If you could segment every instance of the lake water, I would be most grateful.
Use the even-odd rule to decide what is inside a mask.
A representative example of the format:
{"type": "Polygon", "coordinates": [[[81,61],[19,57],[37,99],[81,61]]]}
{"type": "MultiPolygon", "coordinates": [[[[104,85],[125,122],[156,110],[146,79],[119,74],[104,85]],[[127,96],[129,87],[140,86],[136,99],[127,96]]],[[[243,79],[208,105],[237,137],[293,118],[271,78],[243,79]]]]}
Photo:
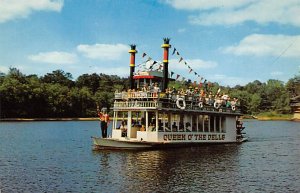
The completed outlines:
{"type": "Polygon", "coordinates": [[[242,144],[219,145],[147,151],[108,151],[92,152],[91,136],[100,136],[99,121],[69,121],[67,122],[0,122],[0,193],[24,192],[144,192],[262,192],[300,192],[300,123],[281,121],[245,121],[246,131],[250,137],[250,141],[242,144]]]}

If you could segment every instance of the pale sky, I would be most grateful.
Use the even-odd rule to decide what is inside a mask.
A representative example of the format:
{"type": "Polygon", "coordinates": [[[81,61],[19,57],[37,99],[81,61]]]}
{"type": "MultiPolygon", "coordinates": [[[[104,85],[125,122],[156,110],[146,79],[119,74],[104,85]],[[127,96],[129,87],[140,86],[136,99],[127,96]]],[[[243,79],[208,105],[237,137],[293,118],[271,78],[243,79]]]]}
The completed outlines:
{"type": "Polygon", "coordinates": [[[10,67],[16,67],[26,74],[36,74],[40,76],[58,69],[71,73],[75,79],[80,75],[86,73],[102,73],[127,77],[129,73],[129,44],[136,44],[138,52],[136,59],[137,64],[143,63],[150,57],[157,62],[162,61],[163,51],[161,47],[164,37],[171,37],[170,61],[169,70],[187,79],[199,82],[199,77],[225,86],[244,85],[251,81],[258,80],[264,82],[271,78],[286,81],[300,72],[300,0],[151,0],[0,0],[0,71],[6,73],[10,67]],[[175,47],[179,54],[171,55],[175,47]],[[142,57],[143,52],[148,56],[142,57]],[[184,60],[179,62],[181,56],[184,60]]]}

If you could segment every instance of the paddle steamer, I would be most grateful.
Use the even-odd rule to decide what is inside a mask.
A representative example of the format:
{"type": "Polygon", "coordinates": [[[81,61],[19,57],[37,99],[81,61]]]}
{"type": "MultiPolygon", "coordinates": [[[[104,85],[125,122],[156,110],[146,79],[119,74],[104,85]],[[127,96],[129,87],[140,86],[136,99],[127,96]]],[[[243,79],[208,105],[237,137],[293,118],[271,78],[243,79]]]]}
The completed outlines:
{"type": "Polygon", "coordinates": [[[112,134],[107,138],[93,137],[94,149],[117,149],[158,148],[178,146],[194,146],[204,144],[231,143],[239,143],[246,140],[242,131],[244,128],[240,120],[241,112],[239,106],[235,105],[228,107],[222,105],[222,101],[218,101],[208,104],[205,98],[201,98],[198,94],[179,94],[168,88],[168,84],[171,79],[168,70],[168,61],[170,44],[169,39],[165,38],[162,47],[164,51],[163,58],[163,71],[145,71],[134,74],[136,48],[134,44],[129,51],[131,56],[130,61],[130,90],[121,92],[115,92],[115,97],[113,109],[112,134]],[[151,89],[147,88],[152,85],[151,89]]]}

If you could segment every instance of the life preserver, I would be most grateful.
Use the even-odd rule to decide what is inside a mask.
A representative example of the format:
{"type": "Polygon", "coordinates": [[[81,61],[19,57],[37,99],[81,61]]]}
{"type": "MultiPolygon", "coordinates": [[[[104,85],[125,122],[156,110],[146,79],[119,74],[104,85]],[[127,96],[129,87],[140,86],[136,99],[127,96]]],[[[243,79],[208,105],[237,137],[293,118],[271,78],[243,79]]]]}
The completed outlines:
{"type": "Polygon", "coordinates": [[[184,99],[182,98],[178,98],[176,102],[177,107],[181,109],[185,109],[186,107],[186,103],[184,99]],[[183,104],[182,105],[181,107],[180,102],[181,100],[183,104]]]}
{"type": "Polygon", "coordinates": [[[214,102],[214,108],[219,109],[221,105],[221,103],[217,103],[217,102],[218,101],[214,102]]]}
{"type": "Polygon", "coordinates": [[[234,110],[235,112],[236,108],[235,105],[234,105],[231,107],[233,112],[234,110]]]}
{"type": "Polygon", "coordinates": [[[202,101],[198,103],[199,108],[203,108],[203,102],[202,101]]]}

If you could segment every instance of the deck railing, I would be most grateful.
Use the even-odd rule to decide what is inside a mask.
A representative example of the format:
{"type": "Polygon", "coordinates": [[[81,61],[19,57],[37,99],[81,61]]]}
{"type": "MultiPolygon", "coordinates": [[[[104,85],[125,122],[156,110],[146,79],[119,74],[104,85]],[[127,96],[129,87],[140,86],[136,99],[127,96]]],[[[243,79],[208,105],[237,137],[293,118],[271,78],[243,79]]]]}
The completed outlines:
{"type": "Polygon", "coordinates": [[[159,103],[156,101],[139,101],[135,100],[137,101],[127,101],[117,102],[119,101],[114,102],[114,108],[130,108],[134,107],[139,108],[139,107],[144,108],[155,108],[159,107],[159,103]]]}
{"type": "Polygon", "coordinates": [[[115,97],[114,108],[133,108],[131,107],[140,108],[158,108],[158,107],[162,108],[188,110],[194,110],[206,112],[211,112],[234,113],[241,113],[239,106],[235,105],[234,108],[221,106],[217,108],[212,104],[208,105],[209,104],[200,104],[199,96],[191,96],[169,95],[164,94],[166,93],[146,92],[123,92],[121,93],[115,93],[115,97]],[[180,104],[180,108],[178,105],[177,100],[180,98],[184,100],[184,104],[180,104]]]}

